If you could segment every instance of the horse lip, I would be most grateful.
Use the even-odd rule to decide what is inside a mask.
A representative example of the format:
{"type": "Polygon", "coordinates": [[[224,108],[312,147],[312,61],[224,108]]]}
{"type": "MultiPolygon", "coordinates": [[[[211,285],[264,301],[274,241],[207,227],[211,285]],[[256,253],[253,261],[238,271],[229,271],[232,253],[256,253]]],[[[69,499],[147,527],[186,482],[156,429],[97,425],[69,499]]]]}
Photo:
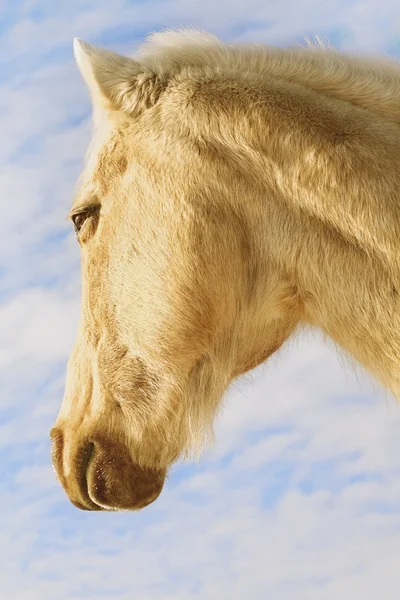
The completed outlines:
{"type": "Polygon", "coordinates": [[[88,487],[88,472],[90,465],[92,459],[94,455],[94,450],[95,446],[94,442],[90,442],[85,445],[84,455],[80,479],[79,485],[84,503],[78,502],[73,502],[74,505],[82,510],[98,511],[105,510],[91,499],[88,487]]]}
{"type": "Polygon", "coordinates": [[[166,469],[148,472],[133,461],[127,448],[116,447],[104,439],[89,441],[82,441],[73,453],[68,453],[69,463],[69,469],[66,475],[63,460],[64,451],[63,441],[55,439],[53,449],[53,462],[58,476],[72,504],[78,509],[88,511],[104,511],[139,510],[154,502],[161,492],[165,481],[166,469]],[[121,480],[126,482],[121,488],[121,480]],[[115,474],[119,470],[119,476],[115,474]]]}

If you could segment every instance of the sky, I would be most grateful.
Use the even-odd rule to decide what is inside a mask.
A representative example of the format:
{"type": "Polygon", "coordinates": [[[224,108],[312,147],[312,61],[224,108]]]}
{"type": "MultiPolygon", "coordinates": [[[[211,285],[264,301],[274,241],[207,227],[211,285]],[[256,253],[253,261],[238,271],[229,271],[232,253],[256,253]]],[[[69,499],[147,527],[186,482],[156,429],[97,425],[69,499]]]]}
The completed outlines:
{"type": "Polygon", "coordinates": [[[318,332],[306,332],[288,344],[271,361],[231,386],[216,424],[216,441],[198,463],[177,463],[158,501],[139,513],[86,513],[71,506],[51,468],[49,431],[59,410],[63,392],[66,362],[77,330],[80,296],[79,249],[66,218],[90,136],[90,100],[71,53],[74,35],[129,55],[150,31],[189,25],[200,27],[228,41],[255,41],[284,46],[314,35],[326,36],[343,50],[400,56],[400,6],[398,0],[147,0],[68,0],[0,0],[0,559],[0,600],[243,600],[355,600],[399,600],[400,581],[400,407],[363,371],[321,338],[318,332]]]}

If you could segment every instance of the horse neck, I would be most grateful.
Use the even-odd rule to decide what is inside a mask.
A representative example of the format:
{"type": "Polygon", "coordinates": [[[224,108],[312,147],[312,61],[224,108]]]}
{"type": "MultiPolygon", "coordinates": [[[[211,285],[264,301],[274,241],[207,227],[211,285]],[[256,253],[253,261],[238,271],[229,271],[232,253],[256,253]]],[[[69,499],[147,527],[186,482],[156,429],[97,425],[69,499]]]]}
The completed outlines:
{"type": "Polygon", "coordinates": [[[380,117],[400,123],[400,65],[396,62],[385,57],[369,57],[348,55],[329,48],[310,47],[311,49],[296,48],[292,49],[271,48],[264,56],[264,74],[269,77],[273,76],[280,77],[287,81],[298,84],[328,97],[351,103],[355,106],[366,109],[380,117]]]}
{"type": "Polygon", "coordinates": [[[269,130],[268,143],[274,154],[266,148],[263,154],[263,170],[259,175],[267,189],[263,244],[269,257],[273,257],[297,287],[303,304],[305,321],[320,328],[368,369],[395,395],[400,395],[400,130],[396,124],[350,104],[315,95],[307,98],[309,112],[305,111],[303,122],[301,98],[296,115],[297,126],[291,118],[286,132],[283,126],[269,130]],[[298,126],[297,134],[292,131],[298,126]]]}

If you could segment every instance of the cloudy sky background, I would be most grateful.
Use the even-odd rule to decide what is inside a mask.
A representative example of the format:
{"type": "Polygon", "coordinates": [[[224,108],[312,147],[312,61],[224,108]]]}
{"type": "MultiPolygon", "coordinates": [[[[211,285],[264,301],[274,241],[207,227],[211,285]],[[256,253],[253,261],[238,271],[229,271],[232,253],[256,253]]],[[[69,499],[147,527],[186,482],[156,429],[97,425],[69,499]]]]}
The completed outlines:
{"type": "Polygon", "coordinates": [[[229,0],[180,0],[161,1],[87,0],[59,2],[52,0],[0,0],[0,559],[0,599],[33,600],[243,600],[399,599],[400,584],[400,410],[360,368],[353,368],[317,335],[303,335],[250,377],[240,381],[230,390],[216,428],[217,441],[198,465],[183,464],[176,466],[159,501],[137,514],[84,513],[71,506],[51,469],[49,432],[58,411],[63,391],[66,360],[76,331],[79,306],[79,250],[66,217],[89,138],[90,101],[72,56],[72,38],[76,36],[130,54],[148,31],[187,25],[202,27],[227,40],[250,40],[285,45],[315,34],[326,36],[343,49],[400,55],[400,6],[397,0],[229,0]]]}

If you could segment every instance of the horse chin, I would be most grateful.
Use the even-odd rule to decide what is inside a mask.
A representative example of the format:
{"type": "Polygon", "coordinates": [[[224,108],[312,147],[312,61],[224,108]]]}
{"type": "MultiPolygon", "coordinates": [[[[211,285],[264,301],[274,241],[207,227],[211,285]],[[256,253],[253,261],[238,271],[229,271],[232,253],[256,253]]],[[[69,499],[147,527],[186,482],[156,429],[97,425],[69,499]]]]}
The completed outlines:
{"type": "Polygon", "coordinates": [[[139,510],[147,506],[156,500],[162,491],[165,479],[166,470],[156,470],[144,469],[133,462],[127,449],[114,444],[101,442],[94,444],[93,454],[87,467],[86,476],[87,493],[90,500],[95,506],[94,510],[129,511],[139,510]]]}

